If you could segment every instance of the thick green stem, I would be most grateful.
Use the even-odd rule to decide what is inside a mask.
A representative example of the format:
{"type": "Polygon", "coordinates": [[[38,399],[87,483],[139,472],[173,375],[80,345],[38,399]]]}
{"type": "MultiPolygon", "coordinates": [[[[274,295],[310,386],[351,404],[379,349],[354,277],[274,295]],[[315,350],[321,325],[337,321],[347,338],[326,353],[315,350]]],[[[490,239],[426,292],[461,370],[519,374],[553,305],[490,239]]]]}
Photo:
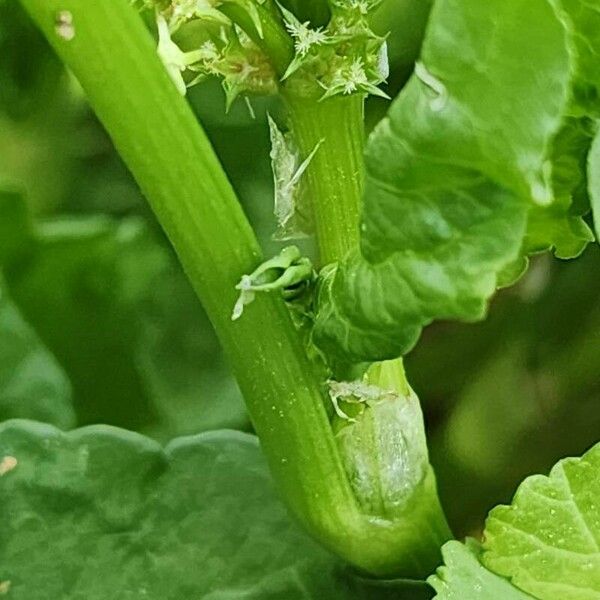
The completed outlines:
{"type": "Polygon", "coordinates": [[[252,272],[262,259],[257,241],[212,148],[185,100],[180,96],[158,58],[152,38],[127,0],[25,0],[21,1],[67,65],[72,69],[84,88],[93,107],[143,191],[171,241],[212,322],[233,367],[272,471],[287,503],[312,532],[327,545],[361,565],[360,557],[348,556],[347,550],[361,525],[356,503],[339,458],[323,400],[323,392],[284,304],[277,294],[261,294],[238,321],[232,322],[231,315],[238,293],[234,288],[242,274],[252,272]]]}
{"type": "Polygon", "coordinates": [[[359,240],[359,217],[364,181],[364,163],[363,159],[364,137],[364,96],[360,94],[343,97],[337,97],[321,102],[313,98],[296,98],[289,93],[285,96],[294,138],[304,159],[321,143],[305,174],[311,203],[321,261],[323,265],[341,260],[349,250],[357,248],[359,240]]]}

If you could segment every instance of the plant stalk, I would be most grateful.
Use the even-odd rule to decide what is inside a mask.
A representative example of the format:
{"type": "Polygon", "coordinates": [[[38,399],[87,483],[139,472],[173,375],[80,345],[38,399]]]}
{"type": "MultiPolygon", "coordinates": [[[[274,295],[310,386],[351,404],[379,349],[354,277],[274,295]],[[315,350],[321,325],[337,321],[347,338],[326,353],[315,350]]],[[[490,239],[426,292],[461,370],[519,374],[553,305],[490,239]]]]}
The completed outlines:
{"type": "MultiPolygon", "coordinates": [[[[361,522],[356,503],[339,458],[323,401],[323,390],[285,306],[278,294],[260,294],[238,322],[230,319],[239,292],[234,288],[243,274],[252,272],[263,259],[256,238],[209,142],[185,100],[179,94],[156,54],[155,43],[128,0],[22,0],[22,4],[81,83],[91,104],[141,188],[174,247],[213,324],[234,371],[277,484],[288,505],[309,530],[326,545],[343,555],[361,522]]],[[[347,556],[350,561],[362,563],[357,557],[347,556]]]]}
{"type": "Polygon", "coordinates": [[[294,138],[304,160],[320,143],[320,145],[305,174],[307,181],[320,257],[322,265],[342,260],[349,251],[359,247],[359,219],[364,183],[364,95],[360,94],[333,98],[320,102],[315,98],[297,98],[288,93],[285,97],[294,138]]]}

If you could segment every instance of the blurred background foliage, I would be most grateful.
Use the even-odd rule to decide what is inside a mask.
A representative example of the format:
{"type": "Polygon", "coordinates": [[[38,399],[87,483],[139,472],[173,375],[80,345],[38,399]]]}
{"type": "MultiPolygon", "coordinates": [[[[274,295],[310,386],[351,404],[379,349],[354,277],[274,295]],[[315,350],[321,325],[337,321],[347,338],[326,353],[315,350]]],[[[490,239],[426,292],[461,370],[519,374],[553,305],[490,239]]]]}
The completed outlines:
{"type": "MultiPolygon", "coordinates": [[[[224,360],[217,340],[168,244],[73,78],[64,70],[15,2],[0,2],[0,360],[0,420],[18,416],[50,422],[64,428],[100,422],[134,429],[164,441],[178,435],[223,427],[252,430],[237,387],[224,360]]],[[[487,321],[474,325],[443,323],[431,326],[407,360],[408,375],[422,400],[430,433],[432,459],[438,474],[443,499],[456,534],[477,533],[487,509],[508,499],[525,475],[546,470],[561,456],[581,453],[600,438],[600,250],[595,246],[571,264],[540,255],[520,284],[497,295],[487,321]]],[[[279,246],[273,241],[272,186],[266,113],[281,110],[274,100],[253,101],[255,119],[240,101],[227,116],[219,84],[209,82],[193,89],[189,99],[212,140],[268,255],[279,246]]],[[[391,95],[399,89],[412,69],[431,2],[424,0],[417,11],[402,0],[377,14],[378,24],[390,23],[391,95]]],[[[367,121],[371,127],[385,112],[386,102],[374,99],[368,106],[367,121]]]]}

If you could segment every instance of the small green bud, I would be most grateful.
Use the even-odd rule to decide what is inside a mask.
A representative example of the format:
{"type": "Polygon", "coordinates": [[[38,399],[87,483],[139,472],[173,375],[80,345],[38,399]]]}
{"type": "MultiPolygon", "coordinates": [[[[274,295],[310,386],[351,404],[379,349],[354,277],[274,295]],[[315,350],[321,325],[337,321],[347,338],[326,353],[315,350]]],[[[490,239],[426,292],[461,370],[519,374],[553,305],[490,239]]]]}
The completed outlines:
{"type": "Polygon", "coordinates": [[[406,507],[429,473],[429,465],[422,411],[417,397],[407,384],[400,359],[372,365],[362,380],[354,382],[330,382],[330,395],[336,407],[336,414],[333,424],[336,440],[348,478],[361,508],[366,514],[392,520],[405,511],[406,507]]]}
{"type": "Polygon", "coordinates": [[[309,259],[303,256],[297,246],[290,246],[283,249],[279,254],[264,262],[250,275],[243,275],[236,287],[240,294],[232,312],[232,320],[237,320],[242,316],[245,306],[253,302],[257,292],[265,292],[280,291],[285,299],[293,299],[298,293],[298,288],[310,284],[314,278],[314,269],[309,259]]]}

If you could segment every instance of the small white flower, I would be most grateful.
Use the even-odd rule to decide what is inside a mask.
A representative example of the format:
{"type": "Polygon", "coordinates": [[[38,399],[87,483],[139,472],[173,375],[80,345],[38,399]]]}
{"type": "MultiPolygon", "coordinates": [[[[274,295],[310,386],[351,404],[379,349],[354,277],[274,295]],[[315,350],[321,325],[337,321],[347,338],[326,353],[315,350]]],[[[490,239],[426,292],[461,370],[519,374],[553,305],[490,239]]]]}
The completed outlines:
{"type": "Polygon", "coordinates": [[[360,91],[366,93],[383,97],[387,99],[389,97],[371,81],[365,69],[362,57],[355,57],[351,63],[343,66],[335,73],[329,84],[321,83],[322,87],[326,90],[321,99],[323,100],[338,94],[349,95],[360,91]]]}
{"type": "Polygon", "coordinates": [[[286,27],[291,36],[294,38],[294,44],[296,53],[301,56],[305,56],[313,47],[327,43],[328,39],[327,33],[320,28],[316,29],[310,29],[308,22],[304,23],[296,22],[286,22],[286,27]]]}

